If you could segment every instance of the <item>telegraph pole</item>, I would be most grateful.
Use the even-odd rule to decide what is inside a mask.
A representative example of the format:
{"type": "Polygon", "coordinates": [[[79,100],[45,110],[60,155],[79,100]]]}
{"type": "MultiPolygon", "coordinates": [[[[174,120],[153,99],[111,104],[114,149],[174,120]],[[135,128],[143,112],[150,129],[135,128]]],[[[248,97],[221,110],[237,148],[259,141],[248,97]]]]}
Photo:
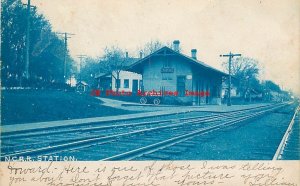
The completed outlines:
{"type": "Polygon", "coordinates": [[[220,57],[229,57],[229,76],[228,89],[228,93],[227,106],[231,106],[231,61],[234,56],[241,56],[241,54],[234,54],[230,52],[228,53],[230,54],[220,55],[220,57]]]}
{"type": "Polygon", "coordinates": [[[80,59],[79,68],[79,82],[81,82],[81,71],[82,65],[81,67],[82,63],[82,59],[84,59],[88,56],[86,55],[84,55],[80,54],[82,55],[78,55],[76,56],[80,59]]]}
{"type": "Polygon", "coordinates": [[[23,4],[26,5],[27,5],[27,20],[26,37],[26,54],[25,71],[25,77],[28,81],[29,77],[29,66],[30,60],[29,56],[30,44],[30,10],[32,7],[35,8],[35,6],[31,6],[31,4],[30,0],[28,0],[27,4],[23,4]]]}
{"type": "Polygon", "coordinates": [[[76,34],[68,33],[67,32],[61,33],[57,32],[57,34],[60,34],[64,36],[65,51],[64,52],[64,80],[65,82],[67,77],[66,73],[67,59],[67,46],[68,46],[67,44],[68,38],[71,38],[70,35],[74,35],[76,34]]]}

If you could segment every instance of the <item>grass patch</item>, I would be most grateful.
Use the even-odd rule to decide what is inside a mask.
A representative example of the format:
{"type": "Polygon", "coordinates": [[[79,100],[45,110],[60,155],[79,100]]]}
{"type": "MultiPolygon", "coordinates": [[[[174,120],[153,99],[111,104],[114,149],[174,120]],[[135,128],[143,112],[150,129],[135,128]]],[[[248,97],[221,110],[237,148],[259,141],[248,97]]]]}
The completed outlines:
{"type": "Polygon", "coordinates": [[[36,122],[73,119],[117,115],[135,113],[133,112],[114,108],[101,105],[101,101],[89,95],[83,95],[73,92],[67,92],[55,90],[3,90],[1,97],[1,121],[2,125],[21,123],[36,122]]]}

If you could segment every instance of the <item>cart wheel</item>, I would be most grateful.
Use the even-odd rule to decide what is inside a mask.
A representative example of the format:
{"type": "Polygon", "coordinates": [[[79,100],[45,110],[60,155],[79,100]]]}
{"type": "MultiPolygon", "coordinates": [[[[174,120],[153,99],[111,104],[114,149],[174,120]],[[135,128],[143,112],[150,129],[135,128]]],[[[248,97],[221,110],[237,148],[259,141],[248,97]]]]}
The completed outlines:
{"type": "Polygon", "coordinates": [[[141,99],[140,97],[140,103],[142,104],[146,104],[147,102],[147,98],[146,97],[142,97],[141,99]]]}
{"type": "Polygon", "coordinates": [[[156,98],[153,100],[154,105],[159,105],[160,103],[160,99],[156,98]]]}

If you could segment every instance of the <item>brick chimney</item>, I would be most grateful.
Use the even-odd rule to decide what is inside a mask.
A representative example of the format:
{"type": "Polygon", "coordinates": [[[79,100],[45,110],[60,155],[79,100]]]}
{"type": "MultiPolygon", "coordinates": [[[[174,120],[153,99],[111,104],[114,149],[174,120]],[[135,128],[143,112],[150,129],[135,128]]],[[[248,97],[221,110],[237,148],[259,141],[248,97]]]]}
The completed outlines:
{"type": "Polygon", "coordinates": [[[180,41],[178,40],[174,40],[173,43],[173,50],[177,52],[179,52],[179,47],[180,41]]]}
{"type": "Polygon", "coordinates": [[[191,56],[193,59],[197,59],[197,49],[191,49],[191,56]]]}

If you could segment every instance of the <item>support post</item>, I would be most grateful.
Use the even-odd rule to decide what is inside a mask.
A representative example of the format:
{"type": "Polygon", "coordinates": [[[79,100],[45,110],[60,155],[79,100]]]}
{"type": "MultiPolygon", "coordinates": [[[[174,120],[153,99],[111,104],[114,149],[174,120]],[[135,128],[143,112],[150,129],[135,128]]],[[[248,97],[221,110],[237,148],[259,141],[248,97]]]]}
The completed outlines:
{"type": "Polygon", "coordinates": [[[29,77],[29,58],[30,42],[30,37],[29,39],[30,35],[30,9],[31,7],[30,2],[31,4],[30,0],[28,0],[27,5],[27,20],[26,37],[26,54],[25,71],[25,77],[28,81],[29,77]]]}
{"type": "Polygon", "coordinates": [[[228,80],[229,81],[228,84],[228,95],[227,102],[227,106],[231,106],[232,105],[231,102],[231,80],[232,82],[231,77],[231,68],[232,58],[235,56],[241,56],[241,54],[234,54],[230,52],[228,53],[230,54],[220,55],[220,57],[229,57],[229,62],[228,66],[229,64],[228,71],[229,71],[228,80]]]}

